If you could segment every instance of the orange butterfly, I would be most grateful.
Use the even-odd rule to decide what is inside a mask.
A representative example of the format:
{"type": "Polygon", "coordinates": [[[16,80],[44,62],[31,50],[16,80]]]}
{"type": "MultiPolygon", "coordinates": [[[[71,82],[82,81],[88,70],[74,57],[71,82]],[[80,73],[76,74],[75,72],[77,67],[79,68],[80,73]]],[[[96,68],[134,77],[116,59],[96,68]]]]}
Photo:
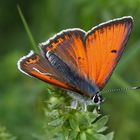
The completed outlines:
{"type": "Polygon", "coordinates": [[[99,104],[103,101],[101,97],[100,92],[108,81],[122,54],[131,32],[133,21],[132,17],[128,16],[129,17],[118,18],[98,25],[87,32],[77,28],[65,30],[57,34],[46,42],[40,44],[39,46],[41,50],[41,55],[37,54],[32,51],[26,56],[22,57],[18,62],[18,67],[20,71],[26,74],[37,78],[46,82],[57,86],[69,91],[71,96],[75,96],[76,100],[80,97],[87,104],[89,103],[85,101],[91,101],[92,103],[99,104]]]}

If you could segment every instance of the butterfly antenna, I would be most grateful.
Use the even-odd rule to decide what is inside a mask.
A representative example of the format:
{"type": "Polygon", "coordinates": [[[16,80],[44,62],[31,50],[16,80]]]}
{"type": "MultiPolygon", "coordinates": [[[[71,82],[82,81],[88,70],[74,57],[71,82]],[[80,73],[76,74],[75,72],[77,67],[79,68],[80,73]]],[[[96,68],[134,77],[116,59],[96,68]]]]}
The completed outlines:
{"type": "Polygon", "coordinates": [[[136,90],[140,89],[140,86],[134,86],[136,87],[132,87],[122,88],[111,89],[105,90],[100,92],[103,93],[110,93],[123,92],[121,91],[125,92],[129,90],[136,90]]]}

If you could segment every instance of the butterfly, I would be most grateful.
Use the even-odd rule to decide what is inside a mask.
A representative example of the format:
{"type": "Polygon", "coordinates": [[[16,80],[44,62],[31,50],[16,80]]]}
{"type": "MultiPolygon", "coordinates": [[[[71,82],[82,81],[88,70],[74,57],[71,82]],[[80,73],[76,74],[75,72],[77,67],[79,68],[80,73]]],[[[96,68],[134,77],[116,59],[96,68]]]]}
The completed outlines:
{"type": "MultiPolygon", "coordinates": [[[[114,19],[94,27],[86,33],[83,29],[76,28],[64,30],[54,36],[47,41],[39,44],[39,47],[41,51],[41,54],[38,54],[32,51],[27,55],[20,58],[17,64],[20,71],[26,74],[37,78],[43,81],[67,90],[69,95],[73,97],[77,101],[78,99],[83,100],[84,103],[88,104],[88,102],[96,104],[100,104],[103,100],[101,93],[102,90],[111,76],[123,52],[130,35],[132,28],[133,22],[133,18],[129,16],[120,18],[114,19]]],[[[73,104],[77,104],[74,101],[73,104]]]]}

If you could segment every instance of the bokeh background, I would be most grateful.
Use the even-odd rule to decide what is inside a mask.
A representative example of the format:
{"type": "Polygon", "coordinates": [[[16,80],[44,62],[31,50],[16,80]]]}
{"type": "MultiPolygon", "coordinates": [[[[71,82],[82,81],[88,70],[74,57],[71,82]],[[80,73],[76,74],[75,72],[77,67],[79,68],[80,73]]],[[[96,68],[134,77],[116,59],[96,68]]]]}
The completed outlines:
{"type": "MultiPolygon", "coordinates": [[[[15,0],[10,1],[2,0],[0,6],[0,77],[0,125],[5,126],[9,132],[16,136],[21,140],[34,140],[37,133],[42,133],[42,123],[44,118],[43,111],[43,102],[47,100],[46,91],[47,85],[41,81],[28,77],[17,70],[17,62],[20,57],[27,54],[32,48],[29,40],[17,10],[17,4],[19,4],[30,27],[32,33],[37,43],[45,41],[54,34],[64,29],[78,27],[87,31],[99,23],[112,19],[128,15],[134,17],[134,25],[132,33],[126,49],[123,56],[114,73],[107,85],[106,88],[111,88],[135,86],[140,84],[140,12],[140,0],[116,0],[118,1],[101,0],[40,0],[42,1],[34,0],[27,1],[23,0],[19,1],[15,0]]],[[[115,131],[115,140],[140,140],[140,91],[130,91],[126,93],[110,94],[104,95],[106,99],[104,104],[102,106],[102,113],[109,115],[109,120],[108,124],[110,131],[115,131]]]]}

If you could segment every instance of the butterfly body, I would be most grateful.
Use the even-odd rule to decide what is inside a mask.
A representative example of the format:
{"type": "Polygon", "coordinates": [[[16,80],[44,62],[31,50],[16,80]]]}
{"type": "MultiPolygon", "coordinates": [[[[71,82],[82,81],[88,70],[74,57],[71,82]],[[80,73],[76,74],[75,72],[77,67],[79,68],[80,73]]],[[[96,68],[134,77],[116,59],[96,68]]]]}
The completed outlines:
{"type": "Polygon", "coordinates": [[[59,73],[64,79],[64,80],[68,82],[66,83],[71,83],[74,87],[76,89],[80,91],[78,92],[82,92],[81,94],[85,96],[92,97],[95,93],[99,91],[98,87],[93,83],[90,82],[87,78],[80,75],[78,71],[78,70],[75,69],[75,70],[70,67],[69,65],[70,64],[65,62],[55,54],[50,52],[49,50],[47,53],[47,57],[51,64],[59,73]]]}
{"type": "Polygon", "coordinates": [[[132,26],[132,17],[125,17],[117,19],[98,25],[90,30],[91,31],[86,32],[78,28],[65,30],[57,34],[52,38],[45,42],[40,44],[39,46],[41,50],[41,55],[37,54],[32,51],[26,56],[22,57],[18,62],[18,68],[24,73],[42,80],[48,83],[55,85],[73,93],[74,93],[74,96],[79,96],[85,100],[90,100],[94,103],[98,103],[102,102],[102,100],[99,93],[103,88],[106,84],[109,79],[121,56],[123,51],[131,32],[132,26]]]}

